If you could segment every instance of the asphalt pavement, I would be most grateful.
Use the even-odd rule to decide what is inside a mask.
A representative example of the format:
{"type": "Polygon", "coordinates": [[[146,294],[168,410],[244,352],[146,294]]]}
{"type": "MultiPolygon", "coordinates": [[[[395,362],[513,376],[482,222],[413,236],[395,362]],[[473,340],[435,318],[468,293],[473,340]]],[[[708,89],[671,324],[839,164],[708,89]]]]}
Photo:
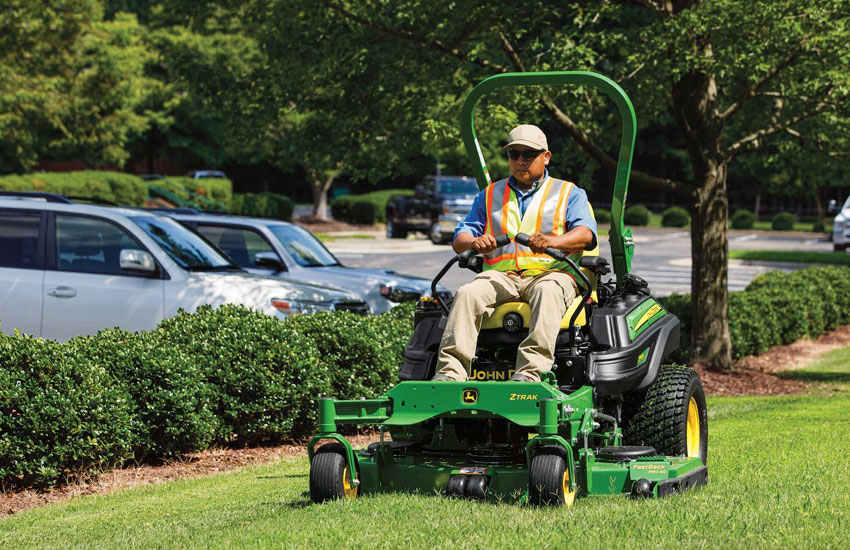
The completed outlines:
{"type": "MultiPolygon", "coordinates": [[[[349,266],[393,269],[402,274],[431,278],[454,256],[450,245],[435,245],[422,236],[412,236],[407,239],[388,239],[382,234],[376,233],[374,239],[340,238],[326,245],[344,264],[349,266]]],[[[647,280],[653,293],[658,296],[691,292],[691,262],[690,235],[688,231],[666,228],[634,228],[635,250],[631,272],[647,280]]],[[[729,244],[731,249],[753,249],[831,251],[832,245],[826,238],[804,233],[776,233],[760,231],[730,231],[729,244]]],[[[791,271],[805,267],[807,264],[761,262],[738,260],[730,260],[728,282],[730,291],[743,290],[749,282],[759,274],[773,270],[791,271]]],[[[453,291],[473,278],[475,274],[454,266],[440,282],[453,291]]],[[[602,236],[600,254],[611,259],[608,237],[602,236]]]]}

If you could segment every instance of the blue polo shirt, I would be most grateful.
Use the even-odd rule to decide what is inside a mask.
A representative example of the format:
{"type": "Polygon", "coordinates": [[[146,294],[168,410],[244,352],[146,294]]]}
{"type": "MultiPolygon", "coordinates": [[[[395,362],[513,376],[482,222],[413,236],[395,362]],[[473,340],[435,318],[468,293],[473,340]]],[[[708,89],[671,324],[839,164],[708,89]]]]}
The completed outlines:
{"type": "MultiPolygon", "coordinates": [[[[567,232],[578,226],[588,227],[592,231],[593,241],[587,250],[593,250],[597,245],[597,224],[590,214],[586,192],[578,186],[574,186],[569,195],[566,208],[565,219],[565,228],[567,232]]],[[[484,189],[475,197],[471,210],[465,219],[458,224],[455,231],[454,239],[461,233],[467,233],[475,237],[481,236],[485,229],[487,217],[486,206],[486,193],[484,189]]],[[[514,176],[509,176],[508,185],[515,193],[520,210],[520,215],[524,216],[531,199],[548,176],[548,170],[545,170],[542,180],[536,181],[527,192],[523,192],[517,185],[514,176]]]]}

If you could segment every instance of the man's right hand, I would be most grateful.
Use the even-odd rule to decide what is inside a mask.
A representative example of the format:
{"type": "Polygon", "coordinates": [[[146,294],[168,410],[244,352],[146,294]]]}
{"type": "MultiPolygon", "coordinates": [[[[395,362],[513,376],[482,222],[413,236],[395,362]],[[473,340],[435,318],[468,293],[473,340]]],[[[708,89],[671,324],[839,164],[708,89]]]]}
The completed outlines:
{"type": "Polygon", "coordinates": [[[495,237],[490,234],[485,234],[475,238],[472,242],[472,246],[479,254],[486,254],[495,250],[498,246],[495,237]]]}

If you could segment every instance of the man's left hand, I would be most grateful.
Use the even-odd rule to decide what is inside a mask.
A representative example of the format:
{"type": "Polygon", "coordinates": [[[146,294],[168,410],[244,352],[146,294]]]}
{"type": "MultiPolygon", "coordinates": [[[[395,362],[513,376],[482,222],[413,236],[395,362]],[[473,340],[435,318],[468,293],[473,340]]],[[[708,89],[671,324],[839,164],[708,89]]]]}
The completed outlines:
{"type": "Polygon", "coordinates": [[[552,236],[548,236],[541,233],[535,233],[529,237],[528,246],[534,253],[541,253],[545,252],[545,249],[551,247],[555,247],[554,239],[552,236]]]}

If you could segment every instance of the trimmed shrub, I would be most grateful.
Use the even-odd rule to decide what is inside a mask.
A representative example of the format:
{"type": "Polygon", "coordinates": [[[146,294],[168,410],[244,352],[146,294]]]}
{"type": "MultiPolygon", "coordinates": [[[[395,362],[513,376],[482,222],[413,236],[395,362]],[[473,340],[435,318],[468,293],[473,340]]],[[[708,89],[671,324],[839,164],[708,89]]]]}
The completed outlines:
{"type": "Polygon", "coordinates": [[[793,213],[783,212],[775,215],[772,221],[771,226],[773,230],[792,230],[796,221],[796,217],[793,213]]]}
{"type": "Polygon", "coordinates": [[[606,209],[598,208],[600,209],[594,209],[594,216],[598,224],[610,224],[611,220],[611,212],[606,209]]]}
{"type": "Polygon", "coordinates": [[[754,226],[755,220],[755,216],[753,212],[744,209],[740,209],[735,211],[731,218],[731,225],[732,229],[744,229],[742,230],[750,229],[754,226]]]}
{"type": "Polygon", "coordinates": [[[826,232],[825,225],[823,221],[824,220],[818,219],[813,222],[813,232],[823,233],[826,232]]]}
{"type": "Polygon", "coordinates": [[[206,178],[196,179],[186,176],[168,176],[168,180],[184,187],[208,199],[229,205],[233,195],[233,187],[232,183],[229,179],[219,178],[206,178]]]}
{"type": "Polygon", "coordinates": [[[0,333],[0,456],[0,479],[6,487],[49,486],[58,481],[67,481],[75,475],[120,464],[132,457],[136,428],[132,402],[122,383],[113,378],[104,365],[86,360],[84,343],[74,340],[64,344],[21,336],[8,336],[0,333]]]}
{"type": "Polygon", "coordinates": [[[389,189],[358,195],[343,195],[335,199],[330,203],[331,213],[334,219],[347,223],[360,224],[369,224],[386,221],[386,206],[388,201],[393,195],[412,196],[415,191],[400,189],[389,189]],[[356,220],[367,220],[369,208],[364,206],[354,206],[363,203],[374,205],[374,222],[356,220]]]}
{"type": "Polygon", "coordinates": [[[624,224],[631,226],[644,226],[648,225],[650,217],[650,211],[643,205],[638,204],[626,208],[624,215],[624,224]]]}
{"type": "Polygon", "coordinates": [[[359,225],[372,225],[375,223],[377,215],[375,204],[367,201],[355,201],[350,205],[349,216],[351,223],[359,225]]]}
{"type": "Polygon", "coordinates": [[[691,220],[690,214],[683,208],[674,206],[665,210],[662,214],[662,227],[685,227],[689,225],[691,220]]]}
{"type": "Polygon", "coordinates": [[[352,202],[352,195],[343,195],[333,199],[330,203],[331,216],[336,220],[345,222],[345,221],[350,219],[350,210],[352,202]]]}
{"type": "Polygon", "coordinates": [[[40,191],[69,196],[79,196],[106,200],[129,206],[143,206],[148,196],[147,182],[134,175],[120,172],[85,170],[83,171],[36,173],[21,175],[0,176],[0,189],[11,191],[40,191]]]}
{"type": "Polygon", "coordinates": [[[294,208],[294,202],[290,198],[283,195],[267,192],[260,193],[247,193],[237,194],[233,196],[230,202],[230,209],[232,214],[252,217],[256,217],[276,219],[287,221],[291,221],[294,208]]]}

